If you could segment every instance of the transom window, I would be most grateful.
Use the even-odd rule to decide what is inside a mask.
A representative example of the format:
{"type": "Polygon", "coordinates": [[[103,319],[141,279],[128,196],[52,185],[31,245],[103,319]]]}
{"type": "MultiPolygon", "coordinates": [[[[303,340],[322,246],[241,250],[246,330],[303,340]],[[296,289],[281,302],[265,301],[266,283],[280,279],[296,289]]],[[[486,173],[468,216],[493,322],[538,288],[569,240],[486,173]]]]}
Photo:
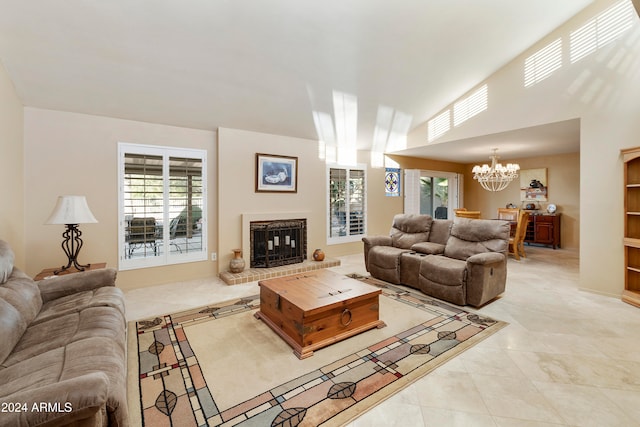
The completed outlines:
{"type": "Polygon", "coordinates": [[[195,261],[206,259],[207,230],[206,225],[206,151],[120,143],[119,148],[119,251],[120,269],[128,269],[195,261]]]}

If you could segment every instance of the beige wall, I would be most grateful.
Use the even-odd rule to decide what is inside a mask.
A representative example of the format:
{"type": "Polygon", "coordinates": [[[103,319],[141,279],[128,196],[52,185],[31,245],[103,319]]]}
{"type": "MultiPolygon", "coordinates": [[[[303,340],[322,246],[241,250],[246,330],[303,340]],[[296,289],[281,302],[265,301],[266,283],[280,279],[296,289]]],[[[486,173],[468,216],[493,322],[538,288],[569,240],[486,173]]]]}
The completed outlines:
{"type": "MultiPolygon", "coordinates": [[[[579,208],[580,288],[591,292],[618,297],[624,288],[623,217],[622,164],[620,149],[640,145],[640,101],[640,21],[635,19],[634,27],[617,40],[571,65],[566,49],[571,32],[614,3],[616,0],[595,0],[589,7],[487,79],[489,99],[489,109],[450,131],[436,142],[440,143],[576,118],[581,118],[579,208]],[[526,58],[558,37],[562,37],[565,48],[563,66],[547,79],[529,88],[523,88],[523,63],[526,58]]],[[[417,128],[409,138],[411,146],[423,145],[426,138],[426,124],[417,128]]]]}
{"type": "MultiPolygon", "coordinates": [[[[60,247],[64,226],[44,225],[59,195],[72,194],[86,195],[90,207],[99,223],[80,225],[84,242],[79,262],[106,262],[113,267],[118,267],[117,235],[118,231],[118,182],[117,143],[121,142],[203,149],[207,150],[208,175],[214,178],[217,159],[215,144],[215,132],[189,129],[124,120],[25,107],[25,215],[27,260],[26,271],[33,276],[43,268],[60,266],[66,263],[66,258],[60,247]]],[[[210,261],[118,272],[118,286],[127,289],[214,275],[217,263],[210,261]]],[[[216,188],[211,179],[208,196],[209,208],[209,251],[215,251],[217,240],[215,214],[217,210],[216,188]]]]}
{"type": "MultiPolygon", "coordinates": [[[[522,170],[530,169],[547,168],[548,202],[540,202],[541,210],[545,210],[548,203],[553,203],[557,205],[557,213],[562,213],[561,220],[561,248],[579,249],[580,235],[580,153],[572,153],[563,155],[518,159],[500,159],[505,163],[518,163],[522,170]]],[[[505,207],[509,202],[521,207],[519,178],[504,190],[499,192],[490,192],[483,189],[474,179],[470,171],[474,165],[465,165],[464,205],[470,210],[479,210],[484,218],[494,217],[499,207],[505,207]]]]}
{"type": "Polygon", "coordinates": [[[25,266],[24,203],[24,156],[23,133],[23,106],[5,69],[0,62],[0,201],[0,239],[7,241],[11,246],[15,254],[15,265],[24,270],[25,266]]]}
{"type": "MultiPolygon", "coordinates": [[[[504,159],[503,163],[510,162],[516,162],[524,169],[547,168],[548,185],[550,189],[549,203],[555,203],[558,207],[558,212],[562,213],[562,229],[561,240],[563,248],[579,249],[580,213],[579,205],[580,185],[580,157],[578,152],[555,156],[549,156],[521,159],[504,159]]],[[[497,207],[504,207],[509,203],[513,203],[520,207],[520,197],[519,182],[510,184],[504,191],[494,193],[483,190],[473,178],[471,171],[473,165],[455,163],[391,155],[393,159],[398,162],[403,169],[416,169],[458,173],[464,175],[464,207],[470,210],[479,210],[484,218],[491,218],[497,211],[497,207]]],[[[545,210],[547,203],[544,203],[540,205],[545,210]]]]}
{"type": "MultiPolygon", "coordinates": [[[[232,129],[220,128],[218,132],[218,149],[219,165],[218,169],[219,217],[220,271],[227,271],[232,249],[241,247],[248,262],[249,248],[242,246],[242,214],[271,216],[278,213],[308,213],[308,257],[315,248],[323,248],[328,256],[339,256],[363,251],[361,241],[345,244],[327,245],[327,231],[326,164],[318,157],[318,141],[232,129]],[[255,157],[256,153],[263,153],[298,157],[298,193],[255,193],[255,157]]],[[[402,210],[402,199],[384,196],[384,168],[368,169],[368,234],[387,233],[394,214],[402,210]]],[[[368,153],[360,153],[359,162],[368,163],[368,153]]]]}

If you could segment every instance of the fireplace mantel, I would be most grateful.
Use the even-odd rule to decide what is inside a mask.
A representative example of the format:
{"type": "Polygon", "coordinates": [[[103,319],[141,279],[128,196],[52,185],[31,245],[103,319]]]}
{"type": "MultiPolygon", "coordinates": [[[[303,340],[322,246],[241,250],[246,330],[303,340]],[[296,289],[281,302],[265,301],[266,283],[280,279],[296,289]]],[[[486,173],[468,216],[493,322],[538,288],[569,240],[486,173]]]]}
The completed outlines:
{"type": "Polygon", "coordinates": [[[242,213],[242,245],[243,253],[248,256],[250,248],[250,223],[260,221],[288,220],[291,219],[307,219],[307,228],[310,229],[310,222],[309,218],[311,214],[310,210],[302,212],[284,212],[262,213],[242,213]]]}

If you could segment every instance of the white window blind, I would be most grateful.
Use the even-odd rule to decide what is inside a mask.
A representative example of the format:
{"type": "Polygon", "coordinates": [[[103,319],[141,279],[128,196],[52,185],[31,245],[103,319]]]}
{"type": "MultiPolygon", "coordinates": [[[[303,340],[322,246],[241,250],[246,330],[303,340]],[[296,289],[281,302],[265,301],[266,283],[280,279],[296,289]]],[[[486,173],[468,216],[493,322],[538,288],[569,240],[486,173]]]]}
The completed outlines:
{"type": "Polygon", "coordinates": [[[358,240],[366,233],[366,167],[352,168],[330,167],[328,172],[329,220],[328,230],[329,230],[328,243],[339,243],[358,240]]]}
{"type": "Polygon", "coordinates": [[[120,143],[119,148],[120,167],[119,228],[120,268],[126,269],[193,261],[206,259],[206,189],[206,151],[128,144],[120,143]]]}

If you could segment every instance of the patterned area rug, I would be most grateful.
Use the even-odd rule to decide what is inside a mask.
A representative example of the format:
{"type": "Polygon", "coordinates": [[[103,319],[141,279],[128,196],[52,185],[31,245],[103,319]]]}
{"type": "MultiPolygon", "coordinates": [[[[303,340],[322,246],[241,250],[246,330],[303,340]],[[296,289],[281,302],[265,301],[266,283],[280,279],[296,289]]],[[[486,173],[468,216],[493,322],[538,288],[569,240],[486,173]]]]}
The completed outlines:
{"type": "Polygon", "coordinates": [[[389,326],[363,333],[315,352],[311,358],[300,360],[294,356],[290,347],[253,314],[259,306],[259,296],[129,323],[129,409],[132,425],[159,426],[335,426],[344,424],[476,343],[503,327],[506,323],[477,315],[426,296],[418,291],[359,276],[354,277],[381,288],[380,317],[389,326]]]}

